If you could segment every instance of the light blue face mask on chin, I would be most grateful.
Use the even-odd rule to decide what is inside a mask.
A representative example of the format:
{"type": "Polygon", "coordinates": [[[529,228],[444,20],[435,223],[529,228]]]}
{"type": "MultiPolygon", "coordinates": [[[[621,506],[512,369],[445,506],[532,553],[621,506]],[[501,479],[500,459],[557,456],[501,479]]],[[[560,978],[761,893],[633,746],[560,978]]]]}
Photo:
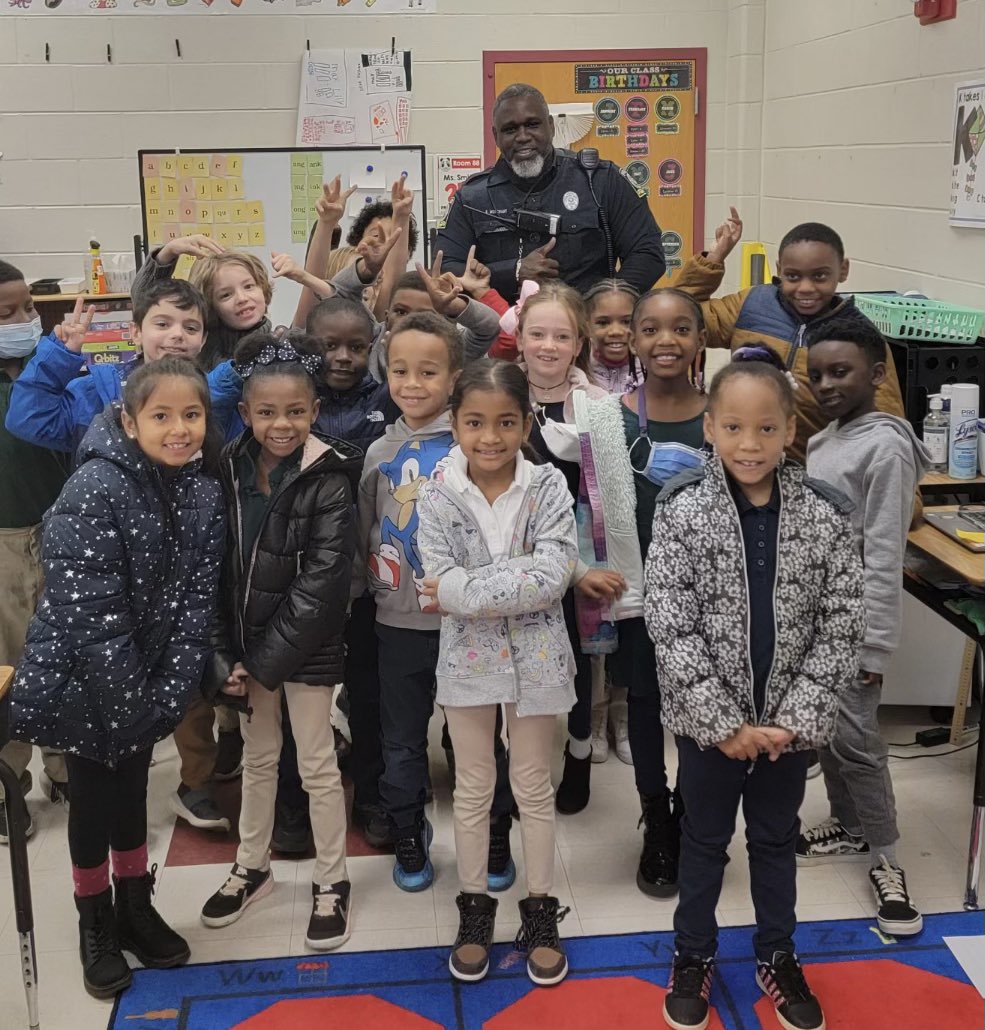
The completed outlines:
{"type": "Polygon", "coordinates": [[[41,319],[37,315],[32,321],[23,323],[0,325],[0,359],[14,359],[26,357],[35,349],[41,337],[41,319]]]}
{"type": "Polygon", "coordinates": [[[638,403],[639,435],[629,449],[630,464],[636,474],[645,478],[660,489],[674,477],[682,472],[702,466],[704,459],[703,453],[678,442],[653,443],[648,436],[648,422],[645,403],[644,390],[642,386],[638,391],[638,403]],[[643,441],[648,447],[644,468],[639,468],[634,461],[634,453],[643,441]]]}

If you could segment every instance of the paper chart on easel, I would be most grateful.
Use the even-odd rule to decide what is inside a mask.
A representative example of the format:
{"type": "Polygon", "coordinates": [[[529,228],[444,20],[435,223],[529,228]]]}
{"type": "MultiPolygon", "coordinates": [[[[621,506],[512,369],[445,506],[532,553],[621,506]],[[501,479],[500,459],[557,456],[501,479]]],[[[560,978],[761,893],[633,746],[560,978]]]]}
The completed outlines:
{"type": "Polygon", "coordinates": [[[396,145],[406,143],[409,131],[412,86],[411,51],[395,50],[336,50],[318,49],[305,52],[302,57],[296,144],[302,146],[396,145]]]}

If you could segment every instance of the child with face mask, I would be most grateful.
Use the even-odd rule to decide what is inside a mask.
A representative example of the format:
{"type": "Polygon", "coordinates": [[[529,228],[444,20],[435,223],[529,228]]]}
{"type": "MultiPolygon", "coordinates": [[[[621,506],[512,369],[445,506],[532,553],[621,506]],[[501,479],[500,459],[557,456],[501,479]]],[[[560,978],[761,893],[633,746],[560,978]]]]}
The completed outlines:
{"type": "MultiPolygon", "coordinates": [[[[4,471],[4,487],[0,494],[0,576],[5,588],[0,594],[0,664],[14,666],[21,658],[29,622],[40,595],[43,582],[40,557],[42,515],[57,498],[68,474],[68,456],[24,442],[11,434],[4,425],[13,386],[41,337],[41,321],[21,271],[0,260],[0,464],[4,471]]],[[[68,803],[67,773],[61,752],[43,747],[43,760],[46,777],[45,792],[53,803],[68,803]]],[[[0,756],[17,774],[26,797],[33,782],[28,767],[32,752],[31,745],[14,740],[0,750],[0,756]]],[[[0,844],[8,841],[7,812],[0,789],[0,844]]],[[[33,820],[28,824],[28,835],[34,832],[33,820]]]]}

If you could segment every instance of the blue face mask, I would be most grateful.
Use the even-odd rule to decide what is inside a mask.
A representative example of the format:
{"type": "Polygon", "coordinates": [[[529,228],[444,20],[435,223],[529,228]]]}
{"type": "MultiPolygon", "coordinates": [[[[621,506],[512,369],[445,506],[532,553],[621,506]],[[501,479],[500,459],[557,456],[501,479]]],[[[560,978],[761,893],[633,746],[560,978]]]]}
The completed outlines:
{"type": "Polygon", "coordinates": [[[0,325],[0,358],[19,358],[26,357],[36,348],[41,336],[41,318],[37,315],[32,321],[23,323],[0,325]]]}
{"type": "Polygon", "coordinates": [[[671,479],[682,472],[702,466],[704,460],[702,452],[677,442],[655,443],[649,439],[647,428],[648,423],[645,404],[644,390],[641,386],[638,392],[639,435],[629,450],[630,462],[634,472],[661,488],[671,479]],[[634,453],[644,442],[648,449],[644,468],[639,468],[634,460],[634,453]]]}

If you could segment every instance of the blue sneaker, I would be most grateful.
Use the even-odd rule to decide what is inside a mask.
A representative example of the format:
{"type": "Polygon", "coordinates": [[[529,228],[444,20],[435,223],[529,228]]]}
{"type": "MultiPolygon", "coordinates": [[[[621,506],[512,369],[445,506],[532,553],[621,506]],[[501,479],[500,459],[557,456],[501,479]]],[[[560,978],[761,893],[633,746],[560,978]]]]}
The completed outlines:
{"type": "Polygon", "coordinates": [[[490,893],[507,891],[516,880],[516,868],[511,856],[510,837],[511,817],[507,814],[491,822],[487,870],[487,889],[490,893]]]}
{"type": "Polygon", "coordinates": [[[429,849],[433,836],[433,828],[425,817],[420,826],[416,828],[412,834],[398,837],[394,843],[396,860],[393,871],[393,880],[400,889],[409,892],[418,892],[429,888],[434,880],[434,870],[429,857],[429,849]]]}

